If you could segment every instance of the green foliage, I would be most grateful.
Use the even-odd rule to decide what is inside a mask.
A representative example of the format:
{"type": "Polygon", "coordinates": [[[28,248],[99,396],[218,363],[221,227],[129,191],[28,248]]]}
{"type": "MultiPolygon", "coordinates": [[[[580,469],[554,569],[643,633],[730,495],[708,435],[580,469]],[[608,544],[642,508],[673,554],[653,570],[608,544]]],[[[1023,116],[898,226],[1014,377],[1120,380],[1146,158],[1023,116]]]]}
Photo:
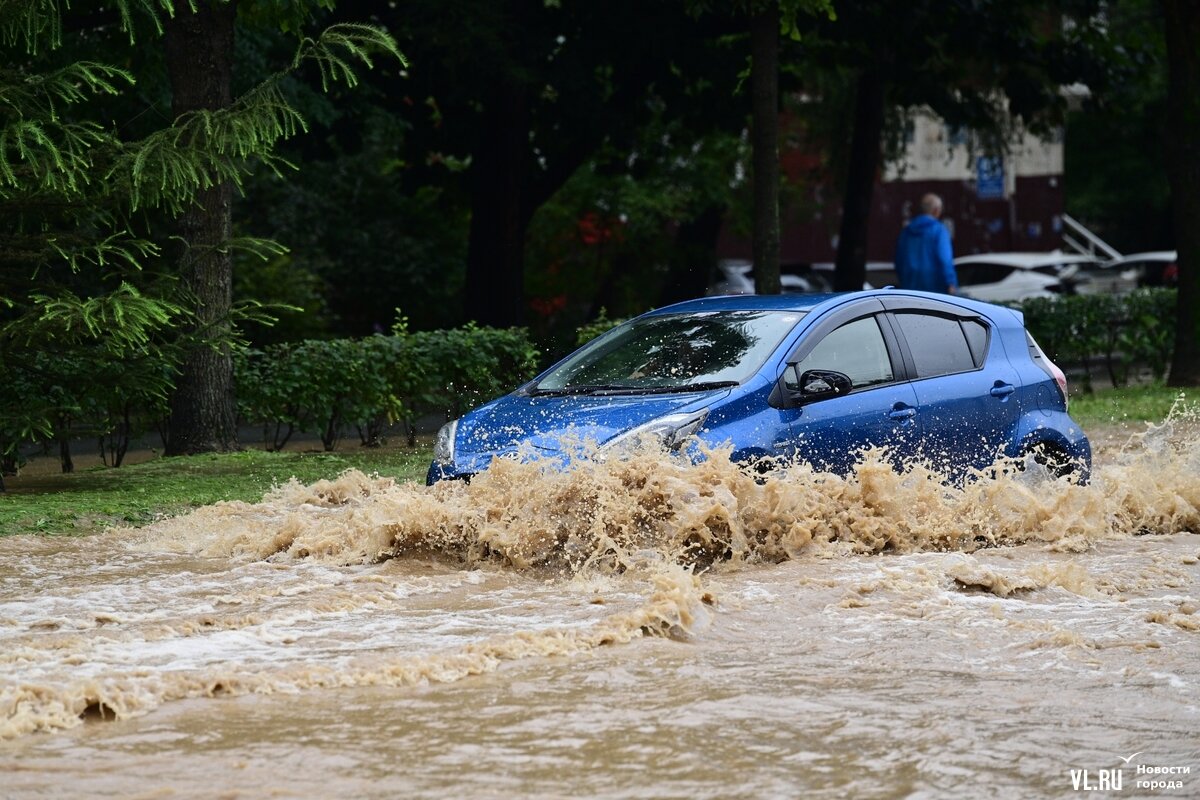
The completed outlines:
{"type": "Polygon", "coordinates": [[[258,27],[278,28],[285,32],[300,34],[308,23],[320,12],[334,10],[337,0],[256,0],[252,3],[243,3],[239,8],[239,18],[251,25],[258,27]]]}
{"type": "Polygon", "coordinates": [[[596,319],[577,328],[576,346],[581,346],[624,322],[624,319],[608,319],[606,308],[601,308],[599,314],[596,319]]]}
{"type": "MultiPolygon", "coordinates": [[[[289,337],[294,340],[325,330],[344,336],[360,336],[387,330],[397,304],[402,301],[416,329],[450,327],[461,322],[460,295],[464,279],[469,217],[459,197],[441,182],[450,176],[439,166],[416,180],[403,152],[407,128],[399,118],[373,105],[364,91],[347,100],[354,119],[362,121],[362,132],[344,144],[330,133],[317,153],[301,153],[301,146],[318,138],[317,133],[288,148],[288,157],[305,158],[306,168],[284,182],[264,172],[247,187],[252,201],[240,204],[237,211],[245,231],[278,237],[292,245],[285,264],[238,263],[235,275],[237,296],[280,301],[314,310],[317,314],[304,320],[282,317],[280,329],[307,324],[315,328],[289,337]],[[290,296],[293,279],[321,294],[319,299],[290,296]]],[[[251,331],[254,342],[284,338],[279,329],[267,333],[251,331]]]]}
{"type": "Polygon", "coordinates": [[[524,329],[498,329],[482,328],[471,324],[459,329],[431,331],[408,334],[411,351],[420,352],[420,357],[411,362],[422,367],[424,378],[418,385],[424,390],[414,409],[428,413],[445,413],[448,419],[459,416],[472,407],[514,388],[532,378],[537,373],[539,353],[524,329]]]}
{"type": "Polygon", "coordinates": [[[148,346],[154,335],[170,328],[188,315],[183,307],[175,303],[145,296],[130,284],[123,282],[115,291],[99,297],[81,298],[66,290],[54,296],[38,293],[30,296],[31,311],[28,316],[0,326],[0,339],[12,340],[28,345],[35,343],[59,347],[81,343],[95,343],[117,356],[148,346]]]}
{"type": "Polygon", "coordinates": [[[403,419],[410,429],[419,415],[432,414],[457,415],[528,380],[536,373],[539,355],[523,329],[498,330],[468,326],[460,329],[410,333],[403,319],[389,336],[378,335],[357,339],[311,340],[293,344],[274,345],[242,354],[235,363],[240,413],[245,420],[263,426],[267,448],[280,450],[296,430],[319,434],[326,450],[333,450],[346,428],[356,428],[362,445],[378,445],[386,425],[403,419]]]}
{"type": "Polygon", "coordinates": [[[20,444],[34,438],[68,440],[75,435],[110,436],[118,465],[131,437],[164,416],[181,350],[174,330],[191,318],[181,305],[146,296],[125,282],[110,293],[83,299],[66,290],[55,295],[33,294],[26,313],[0,325],[0,352],[6,356],[0,367],[0,458],[14,463],[20,444]]]}
{"type": "Polygon", "coordinates": [[[684,121],[670,117],[669,109],[654,102],[654,113],[631,145],[604,144],[535,215],[529,231],[527,282],[540,335],[548,329],[569,343],[576,326],[603,304],[620,316],[638,313],[656,305],[671,261],[686,257],[679,241],[663,233],[691,223],[711,208],[729,209],[731,219],[749,218],[750,200],[747,181],[736,178],[749,157],[748,144],[739,134],[720,132],[697,135],[684,121]]]}
{"type": "Polygon", "coordinates": [[[237,381],[240,387],[239,404],[244,419],[264,425],[264,431],[273,429],[268,442],[269,449],[281,449],[295,429],[318,433],[327,451],[333,451],[346,425],[355,425],[359,429],[363,444],[377,444],[380,422],[395,421],[401,410],[400,402],[389,382],[398,347],[389,337],[376,336],[361,340],[310,340],[295,344],[282,344],[247,353],[238,363],[237,381]]]}
{"type": "Polygon", "coordinates": [[[302,39],[289,69],[276,72],[223,109],[193,111],[178,118],[172,125],[152,134],[140,142],[127,145],[104,178],[109,181],[128,180],[131,208],[164,206],[177,215],[196,192],[226,182],[241,187],[252,159],[277,173],[291,165],[275,153],[278,143],[308,129],[303,116],[289,101],[282,83],[293,72],[309,61],[317,66],[324,90],[339,82],[351,88],[357,84],[356,62],[371,68],[375,52],[403,59],[394,40],[379,27],[356,24],[332,25],[318,37],[302,39]]]}
{"type": "MultiPolygon", "coordinates": [[[[270,308],[253,296],[195,330],[197,300],[163,275],[175,271],[177,250],[162,232],[166,218],[192,206],[198,193],[225,181],[241,187],[255,165],[280,173],[291,165],[276,153],[280,142],[305,130],[305,118],[293,104],[288,77],[310,64],[325,90],[353,86],[378,56],[403,60],[393,39],[378,26],[337,23],[316,36],[301,36],[276,71],[260,70],[250,88],[224,109],[187,113],[154,130],[147,112],[156,100],[133,91],[161,80],[162,62],[134,50],[135,34],[161,35],[166,17],[196,10],[196,0],[117,0],[101,9],[76,9],[61,0],[0,0],[0,42],[7,66],[0,72],[0,277],[0,457],[11,464],[24,440],[88,434],[119,437],[114,444],[122,454],[132,432],[163,416],[176,371],[186,347],[236,345],[239,321],[266,322],[270,308]]],[[[285,2],[253,4],[287,30],[297,31],[317,11],[331,8],[331,1],[285,2]]],[[[287,249],[267,239],[241,235],[216,247],[272,261],[283,257],[287,249]]]]}
{"type": "Polygon", "coordinates": [[[261,303],[272,310],[272,319],[266,324],[248,324],[243,326],[247,339],[257,346],[327,337],[330,322],[327,296],[329,288],[319,275],[309,266],[309,262],[291,251],[268,259],[240,258],[235,260],[233,296],[243,302],[250,301],[261,303]]]}
{"type": "Polygon", "coordinates": [[[1130,381],[1132,366],[1143,365],[1149,368],[1154,378],[1161,381],[1165,377],[1173,345],[1176,290],[1150,287],[1125,295],[1070,295],[1052,298],[1034,298],[1018,304],[1025,316],[1026,326],[1050,358],[1063,367],[1077,367],[1082,371],[1085,391],[1092,391],[1093,371],[1099,362],[1113,386],[1124,386],[1130,381]]]}
{"type": "Polygon", "coordinates": [[[1105,55],[1100,73],[1088,79],[1089,93],[1083,105],[1069,114],[1064,142],[1065,171],[1070,177],[1065,184],[1066,210],[1123,253],[1172,248],[1167,161],[1164,156],[1167,78],[1166,52],[1160,6],[1156,0],[1124,0],[1105,9],[1106,34],[1093,45],[1105,55]]]}

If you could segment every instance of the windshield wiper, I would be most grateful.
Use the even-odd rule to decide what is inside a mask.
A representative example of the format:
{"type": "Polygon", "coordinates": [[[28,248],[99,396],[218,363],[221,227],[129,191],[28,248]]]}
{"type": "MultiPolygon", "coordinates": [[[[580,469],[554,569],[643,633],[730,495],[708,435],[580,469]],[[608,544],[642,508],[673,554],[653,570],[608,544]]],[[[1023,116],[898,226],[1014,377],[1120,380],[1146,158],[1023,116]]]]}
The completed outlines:
{"type": "Polygon", "coordinates": [[[727,380],[725,381],[717,381],[701,382],[669,387],[662,387],[656,390],[662,392],[676,392],[707,391],[724,388],[728,388],[739,385],[739,381],[727,380]]]}
{"type": "Polygon", "coordinates": [[[634,386],[615,384],[597,384],[570,386],[557,389],[533,389],[528,393],[533,396],[558,396],[581,395],[591,396],[612,394],[617,395],[646,395],[668,393],[680,393],[712,390],[740,385],[738,381],[712,381],[699,383],[668,386],[634,386]]]}
{"type": "Polygon", "coordinates": [[[642,387],[613,384],[587,384],[568,386],[556,389],[533,389],[528,393],[533,396],[555,396],[588,395],[609,392],[638,392],[642,387]]]}

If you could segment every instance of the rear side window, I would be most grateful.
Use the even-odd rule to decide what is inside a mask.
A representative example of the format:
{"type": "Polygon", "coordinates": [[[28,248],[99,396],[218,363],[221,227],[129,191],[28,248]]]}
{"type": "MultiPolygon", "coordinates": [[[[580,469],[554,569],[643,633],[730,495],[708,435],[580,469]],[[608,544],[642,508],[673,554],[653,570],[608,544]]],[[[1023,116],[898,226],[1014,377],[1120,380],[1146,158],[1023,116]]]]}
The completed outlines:
{"type": "Polygon", "coordinates": [[[962,320],[960,323],[965,334],[975,367],[981,367],[986,359],[988,338],[988,327],[978,320],[962,320]]]}
{"type": "Polygon", "coordinates": [[[908,345],[915,365],[918,378],[925,378],[974,370],[977,365],[963,327],[957,319],[923,313],[901,312],[894,315],[908,345]]]}

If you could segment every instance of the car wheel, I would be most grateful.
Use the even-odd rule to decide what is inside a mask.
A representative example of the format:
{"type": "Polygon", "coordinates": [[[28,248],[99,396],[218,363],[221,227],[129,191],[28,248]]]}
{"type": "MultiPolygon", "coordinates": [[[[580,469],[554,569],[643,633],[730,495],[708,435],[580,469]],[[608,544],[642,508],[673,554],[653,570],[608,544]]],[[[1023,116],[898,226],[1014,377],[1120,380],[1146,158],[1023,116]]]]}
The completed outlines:
{"type": "MultiPolygon", "coordinates": [[[[1038,442],[1025,450],[1025,458],[1032,457],[1033,461],[1046,469],[1053,479],[1069,478],[1077,473],[1079,466],[1077,462],[1069,457],[1062,449],[1050,443],[1044,442],[1038,442]]],[[[1023,458],[1022,463],[1026,463],[1023,458]]]]}

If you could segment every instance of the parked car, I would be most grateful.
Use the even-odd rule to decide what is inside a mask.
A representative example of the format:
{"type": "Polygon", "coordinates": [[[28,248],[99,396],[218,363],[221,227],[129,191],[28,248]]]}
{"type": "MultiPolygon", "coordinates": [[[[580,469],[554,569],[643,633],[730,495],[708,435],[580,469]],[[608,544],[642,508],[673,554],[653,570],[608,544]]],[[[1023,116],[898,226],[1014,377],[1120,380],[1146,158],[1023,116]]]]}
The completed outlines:
{"type": "Polygon", "coordinates": [[[1131,282],[1137,287],[1158,286],[1173,287],[1178,285],[1178,262],[1177,250],[1145,252],[1127,255],[1102,263],[1098,271],[1105,273],[1121,275],[1126,283],[1131,282]]]}
{"type": "Polygon", "coordinates": [[[899,459],[924,457],[953,477],[992,464],[998,453],[1017,458],[1029,453],[1062,471],[1074,471],[1085,479],[1090,469],[1090,445],[1068,413],[1066,381],[1025,330],[1018,310],[943,295],[887,289],[831,295],[782,295],[702,298],[655,310],[615,327],[510,394],[487,403],[441,428],[426,481],[469,477],[487,468],[494,458],[566,458],[568,440],[590,440],[606,452],[630,442],[652,440],[671,450],[683,450],[692,437],[712,445],[731,444],[733,461],[750,464],[799,458],[825,470],[847,473],[863,447],[884,445],[899,459]]]}
{"type": "MultiPolygon", "coordinates": [[[[707,289],[708,296],[754,294],[756,289],[752,262],[738,259],[726,259],[718,262],[718,277],[707,289]]],[[[833,285],[822,275],[817,274],[810,265],[802,263],[781,264],[781,284],[783,293],[816,293],[829,292],[833,285]]]]}
{"type": "Polygon", "coordinates": [[[963,256],[954,260],[961,295],[989,302],[1005,302],[1077,292],[1082,284],[1088,280],[1087,272],[1098,264],[1097,260],[1088,256],[1051,252],[1047,253],[994,253],[963,256]]]}
{"type": "MultiPolygon", "coordinates": [[[[862,289],[873,289],[899,285],[893,262],[886,262],[868,261],[865,266],[865,280],[862,289]]],[[[819,262],[812,265],[813,272],[827,280],[831,287],[834,282],[834,275],[836,264],[829,262],[819,262]]]]}
{"type": "Polygon", "coordinates": [[[1098,262],[1084,266],[1080,271],[1075,289],[1078,294],[1127,294],[1142,284],[1141,278],[1142,270],[1133,265],[1125,265],[1121,263],[1123,259],[1114,259],[1104,262],[1098,262]]]}
{"type": "MultiPolygon", "coordinates": [[[[783,293],[821,293],[833,291],[835,264],[831,262],[791,262],[781,264],[781,281],[783,293]]],[[[707,296],[755,294],[753,263],[745,260],[728,259],[718,262],[719,278],[708,287],[707,296]]],[[[867,262],[866,267],[866,277],[862,289],[870,289],[898,285],[896,274],[892,262],[867,262]]]]}

